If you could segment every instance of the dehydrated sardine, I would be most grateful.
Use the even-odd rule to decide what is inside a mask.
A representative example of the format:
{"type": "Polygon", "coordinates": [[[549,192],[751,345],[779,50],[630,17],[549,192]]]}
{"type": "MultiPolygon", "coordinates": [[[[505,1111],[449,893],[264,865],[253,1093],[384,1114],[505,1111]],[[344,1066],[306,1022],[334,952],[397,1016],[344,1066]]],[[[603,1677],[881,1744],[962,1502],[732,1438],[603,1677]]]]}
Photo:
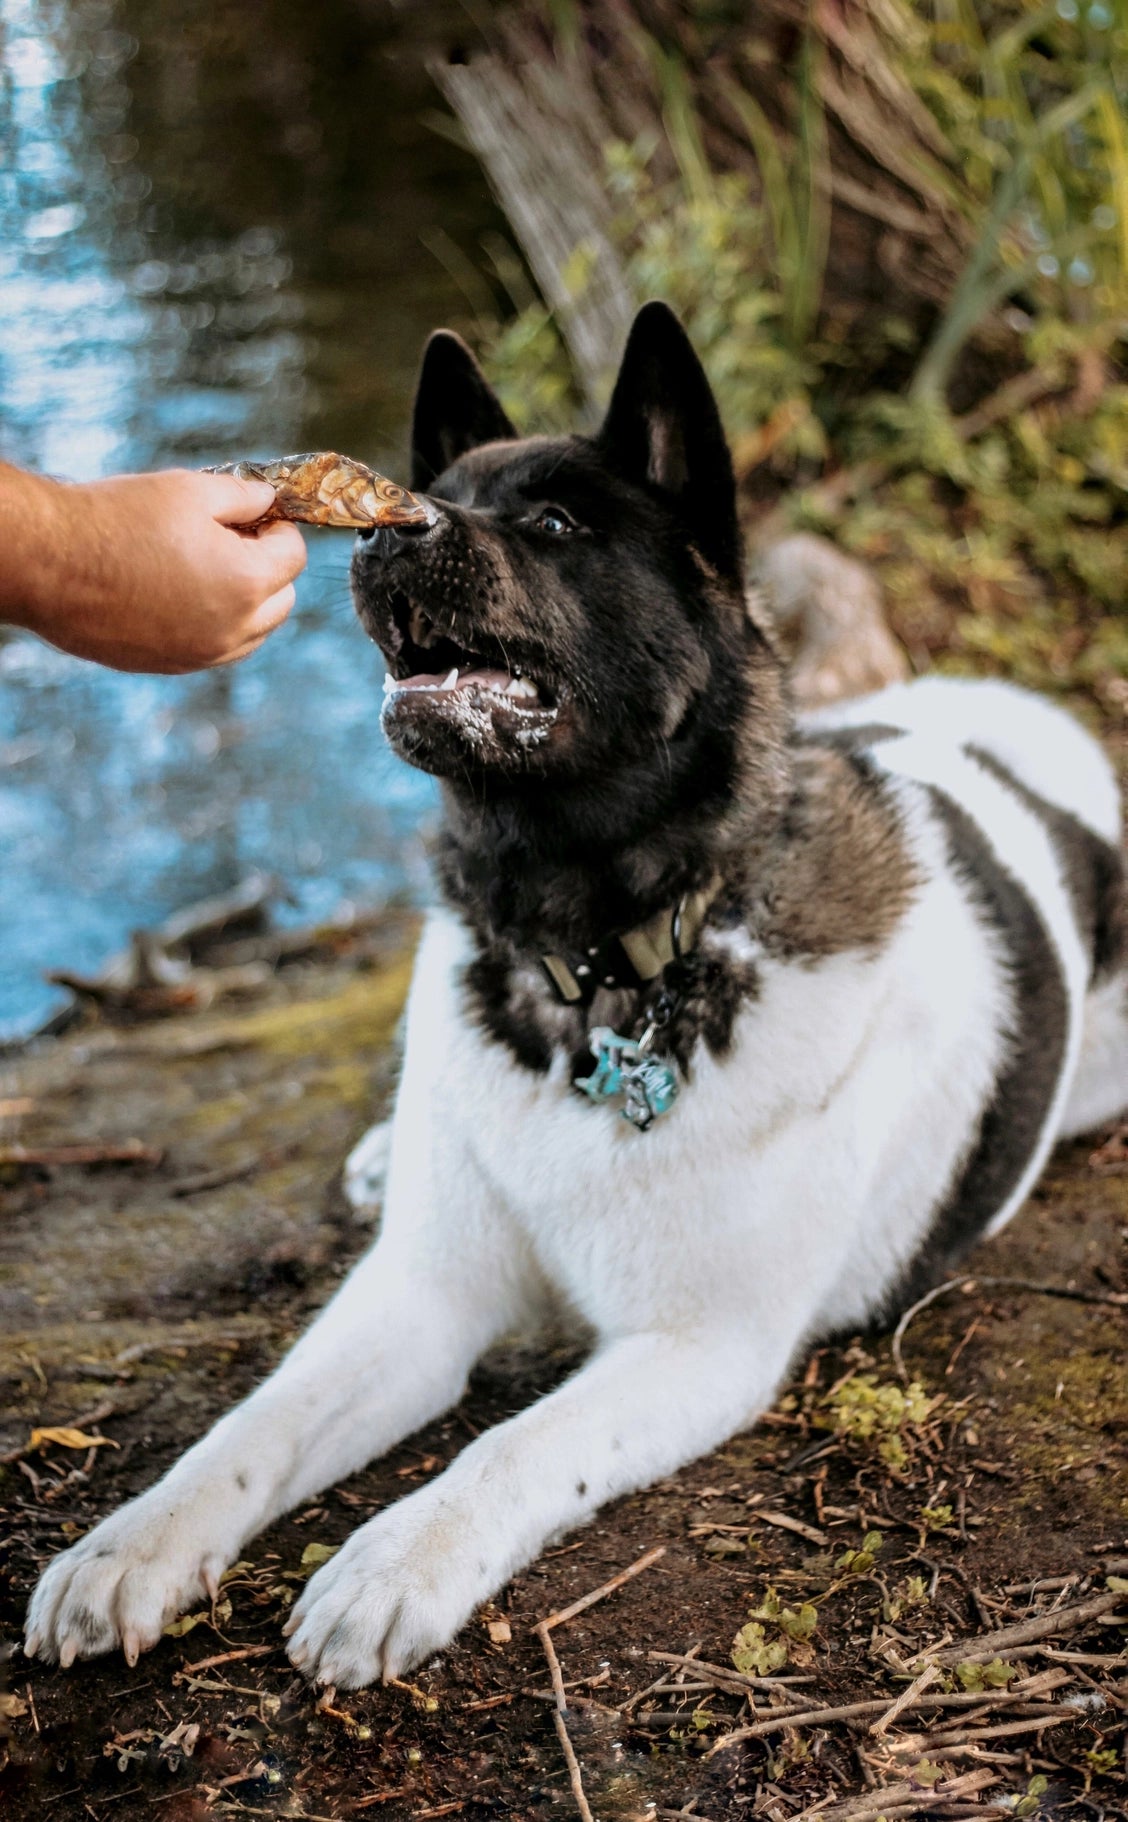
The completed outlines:
{"type": "Polygon", "coordinates": [[[270,461],[240,461],[211,468],[207,472],[235,475],[239,479],[266,481],[276,489],[275,501],[259,524],[278,518],[318,525],[360,529],[433,524],[435,515],[431,505],[363,464],[332,452],[312,452],[286,456],[270,461]]]}

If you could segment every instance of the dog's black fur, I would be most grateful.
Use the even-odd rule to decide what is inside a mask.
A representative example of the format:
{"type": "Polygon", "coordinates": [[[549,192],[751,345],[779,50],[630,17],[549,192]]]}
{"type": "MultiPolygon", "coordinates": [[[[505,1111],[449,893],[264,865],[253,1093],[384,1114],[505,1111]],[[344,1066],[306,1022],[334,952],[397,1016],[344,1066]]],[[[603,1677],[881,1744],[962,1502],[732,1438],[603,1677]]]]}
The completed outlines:
{"type": "MultiPolygon", "coordinates": [[[[802,786],[777,654],[745,595],[732,466],[716,403],[689,339],[666,306],[651,303],[636,318],[604,423],[596,435],[520,440],[465,345],[448,331],[434,334],[425,353],[414,414],[412,483],[442,507],[438,524],[425,532],[380,532],[359,541],[352,576],[358,614],[398,679],[476,661],[537,682],[544,713],[522,716],[497,707],[469,722],[450,692],[404,690],[390,695],[383,722],[403,758],[443,778],[446,814],[439,850],[440,884],[477,936],[478,956],[469,976],[485,1024],[530,1068],[545,1069],[558,1042],[582,1053],[590,1021],[628,1029],[642,1013],[637,994],[603,992],[590,1013],[558,1008],[533,961],[542,952],[580,954],[721,876],[713,921],[748,923],[787,815],[802,814],[802,786]]],[[[696,956],[679,982],[683,1002],[672,1044],[684,1058],[698,1035],[723,1050],[742,997],[755,989],[754,970],[696,956]]],[[[823,752],[819,759],[849,773],[849,761],[823,752]]]]}

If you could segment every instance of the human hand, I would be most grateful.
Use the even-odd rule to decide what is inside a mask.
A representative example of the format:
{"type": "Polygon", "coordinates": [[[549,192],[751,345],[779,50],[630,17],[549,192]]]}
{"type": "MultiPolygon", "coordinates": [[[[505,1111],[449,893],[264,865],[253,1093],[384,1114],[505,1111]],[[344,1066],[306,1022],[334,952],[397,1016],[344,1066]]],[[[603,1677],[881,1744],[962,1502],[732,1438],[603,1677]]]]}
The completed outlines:
{"type": "Polygon", "coordinates": [[[269,484],[182,470],[123,476],[88,484],[62,484],[0,470],[0,617],[28,628],[69,653],[121,670],[168,674],[188,672],[233,662],[252,653],[287,616],[295,599],[293,580],[307,562],[304,542],[295,525],[275,521],[252,533],[240,530],[267,512],[275,495],[269,484]]]}

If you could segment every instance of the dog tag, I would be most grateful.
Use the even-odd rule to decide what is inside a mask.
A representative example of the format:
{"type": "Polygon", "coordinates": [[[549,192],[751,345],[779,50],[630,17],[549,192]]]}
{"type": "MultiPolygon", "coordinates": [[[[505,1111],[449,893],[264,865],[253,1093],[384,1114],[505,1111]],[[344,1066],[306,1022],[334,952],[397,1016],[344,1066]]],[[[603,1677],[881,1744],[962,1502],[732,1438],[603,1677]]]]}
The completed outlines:
{"type": "Polygon", "coordinates": [[[670,1110],[677,1096],[678,1084],[673,1063],[648,1053],[658,1027],[652,1023],[639,1041],[623,1037],[606,1027],[593,1028],[588,1041],[596,1060],[596,1067],[589,1076],[577,1079],[575,1085],[595,1103],[606,1103],[624,1097],[621,1115],[639,1130],[646,1131],[656,1119],[670,1110]]]}
{"type": "Polygon", "coordinates": [[[661,1058],[645,1057],[628,1071],[625,1083],[625,1103],[622,1111],[623,1117],[643,1131],[647,1130],[655,1119],[669,1111],[677,1097],[678,1085],[673,1066],[661,1058]]]}

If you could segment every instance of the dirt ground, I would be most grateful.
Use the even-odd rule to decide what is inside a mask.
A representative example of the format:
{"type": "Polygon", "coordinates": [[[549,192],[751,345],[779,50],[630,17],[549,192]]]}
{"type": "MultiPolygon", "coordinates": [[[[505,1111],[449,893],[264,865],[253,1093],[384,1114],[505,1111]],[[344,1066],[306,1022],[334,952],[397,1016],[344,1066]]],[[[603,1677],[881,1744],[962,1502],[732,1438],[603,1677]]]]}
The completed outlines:
{"type": "Polygon", "coordinates": [[[540,1818],[581,1814],[560,1733],[574,1749],[585,1799],[596,1818],[797,1816],[1128,1815],[1124,1728],[1128,1689],[1128,1473],[1128,1133],[1062,1148],[1022,1217],[969,1261],[970,1277],[915,1318],[902,1341],[908,1393],[884,1337],[817,1351],[756,1429],[548,1550],[411,1683],[327,1698],[293,1674],[280,1648],[279,1623],[315,1557],[392,1499],[439,1470],[481,1428],[526,1403],[568,1369],[566,1349],[515,1345],[482,1366],[461,1406],[379,1464],[290,1516],[252,1544],[219,1599],[130,1670],[119,1656],[60,1670],[24,1662],[15,1643],[28,1590],[48,1557],[152,1478],[275,1361],[369,1238],[340,1194],[340,1162],[391,1090],[394,1030],[408,979],[411,927],[393,918],[375,934],[284,969],[251,997],[128,1026],[92,1025],[0,1065],[0,1147],[143,1141],[160,1161],[0,1165],[2,1612],[7,1740],[0,1739],[0,1809],[9,1822],[231,1816],[540,1818]],[[545,1649],[533,1626],[662,1546],[634,1578],[552,1632],[567,1688],[567,1714],[555,1720],[545,1649]],[[926,1646],[936,1654],[913,1707],[882,1729],[879,1715],[915,1682],[926,1646]],[[867,1702],[863,1715],[784,1726],[781,1713],[867,1702]],[[1051,1283],[1106,1302],[1053,1297],[989,1278],[1051,1283]],[[31,1437],[51,1425],[107,1440],[94,1445],[31,1437]],[[1040,1619],[1024,1643],[1004,1629],[1040,1619]],[[750,1724],[759,1734],[717,1744],[750,1724]]]}

